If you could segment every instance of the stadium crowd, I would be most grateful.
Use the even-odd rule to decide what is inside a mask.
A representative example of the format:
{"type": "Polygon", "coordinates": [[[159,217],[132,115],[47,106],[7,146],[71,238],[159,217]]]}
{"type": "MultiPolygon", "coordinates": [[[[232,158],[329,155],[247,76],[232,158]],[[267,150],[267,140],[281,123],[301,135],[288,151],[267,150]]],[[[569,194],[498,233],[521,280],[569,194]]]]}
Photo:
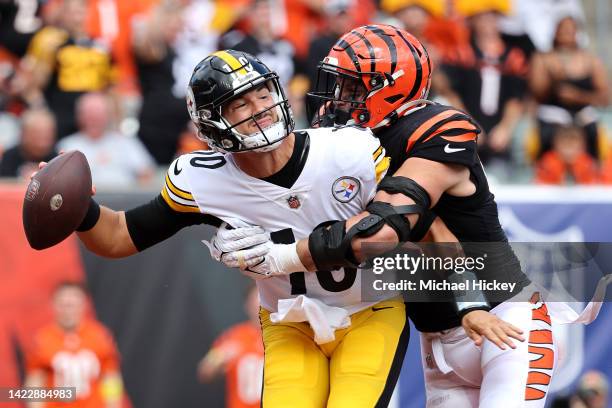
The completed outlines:
{"type": "MultiPolygon", "coordinates": [[[[279,74],[291,103],[298,128],[307,127],[317,106],[311,106],[306,93],[315,89],[319,64],[339,37],[353,27],[374,22],[390,23],[410,31],[425,44],[435,67],[429,99],[464,110],[476,119],[484,131],[479,138],[480,156],[490,175],[502,182],[527,182],[556,185],[577,184],[612,184],[612,151],[600,113],[609,107],[608,67],[590,49],[585,30],[585,17],[580,0],[273,0],[0,0],[0,177],[28,180],[40,161],[50,161],[59,151],[77,149],[87,156],[97,188],[128,189],[138,185],[159,187],[159,176],[177,155],[206,146],[197,138],[185,105],[186,86],[194,66],[205,56],[218,49],[230,48],[255,54],[279,74]]],[[[246,354],[250,370],[261,370],[260,350],[238,350],[239,334],[236,328],[220,337],[200,363],[198,375],[205,382],[227,369],[228,382],[239,375],[239,362],[246,354]]],[[[576,393],[555,402],[559,407],[606,407],[609,389],[608,380],[592,372],[580,380],[576,393]]],[[[45,362],[28,356],[30,382],[45,362]]],[[[245,323],[238,328],[253,336],[253,324],[245,323]]],[[[258,407],[259,392],[253,393],[250,403],[258,407]]],[[[110,399],[115,403],[121,395],[115,390],[110,399]]],[[[108,363],[112,375],[118,362],[108,363]]],[[[68,285],[70,290],[81,293],[78,287],[68,285]]],[[[247,389],[259,391],[258,384],[247,389]]]]}
{"type": "Polygon", "coordinates": [[[466,110],[478,121],[484,131],[479,139],[481,159],[491,174],[502,182],[530,181],[548,184],[579,184],[612,183],[612,162],[605,128],[597,112],[609,104],[608,76],[603,61],[590,51],[584,29],[585,19],[581,1],[475,0],[41,0],[29,2],[0,0],[0,177],[27,177],[36,163],[50,158],[60,150],[80,149],[95,169],[94,183],[99,187],[125,187],[152,182],[157,166],[165,167],[177,154],[202,147],[190,123],[184,101],[188,78],[199,59],[217,49],[230,48],[255,54],[288,81],[284,83],[299,127],[309,126],[307,92],[315,87],[318,64],[342,33],[357,25],[381,21],[405,28],[425,43],[436,68],[429,99],[466,110]]]}

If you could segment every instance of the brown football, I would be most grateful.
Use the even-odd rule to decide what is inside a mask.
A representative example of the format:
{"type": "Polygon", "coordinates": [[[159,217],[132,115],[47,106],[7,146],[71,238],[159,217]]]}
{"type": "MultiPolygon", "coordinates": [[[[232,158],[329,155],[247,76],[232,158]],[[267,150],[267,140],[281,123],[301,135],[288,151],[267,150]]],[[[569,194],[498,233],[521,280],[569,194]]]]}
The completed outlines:
{"type": "Polygon", "coordinates": [[[31,179],[25,194],[23,209],[23,223],[26,236],[31,247],[38,250],[46,249],[64,240],[80,225],[88,209],[92,187],[91,171],[84,155],[79,151],[70,151],[54,158],[31,179]]]}

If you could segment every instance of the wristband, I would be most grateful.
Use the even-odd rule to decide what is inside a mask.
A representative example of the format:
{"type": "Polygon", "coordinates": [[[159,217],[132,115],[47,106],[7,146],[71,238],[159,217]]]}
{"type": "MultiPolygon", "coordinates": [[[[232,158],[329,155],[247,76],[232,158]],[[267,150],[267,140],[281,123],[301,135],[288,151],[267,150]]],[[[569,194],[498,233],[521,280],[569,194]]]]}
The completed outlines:
{"type": "Polygon", "coordinates": [[[94,227],[98,221],[100,217],[100,207],[98,203],[92,198],[90,198],[90,203],[86,214],[80,225],[75,230],[79,232],[84,232],[88,231],[94,227]]]}
{"type": "MultiPolygon", "coordinates": [[[[455,299],[454,306],[461,320],[467,313],[476,310],[482,310],[487,311],[491,310],[490,304],[487,301],[483,292],[479,290],[472,289],[472,294],[467,291],[455,291],[453,292],[455,299]]],[[[468,271],[461,274],[457,273],[453,273],[449,278],[449,281],[456,283],[462,283],[467,281],[468,279],[473,281],[477,276],[472,272],[468,271]]]]}
{"type": "Polygon", "coordinates": [[[297,243],[293,243],[282,247],[284,249],[278,253],[277,263],[280,271],[287,273],[300,272],[306,271],[306,269],[302,263],[297,252],[297,243]]]}
{"type": "Polygon", "coordinates": [[[458,315],[461,322],[466,315],[473,311],[480,310],[488,312],[491,310],[491,307],[486,304],[480,304],[476,305],[475,303],[475,305],[468,307],[462,309],[458,311],[458,315]]]}

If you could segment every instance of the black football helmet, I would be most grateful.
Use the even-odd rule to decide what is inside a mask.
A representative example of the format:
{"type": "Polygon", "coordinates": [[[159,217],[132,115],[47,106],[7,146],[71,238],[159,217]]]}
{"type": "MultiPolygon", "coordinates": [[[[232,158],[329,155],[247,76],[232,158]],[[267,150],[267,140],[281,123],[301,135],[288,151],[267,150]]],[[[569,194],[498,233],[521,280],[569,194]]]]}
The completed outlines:
{"type": "Polygon", "coordinates": [[[269,151],[274,149],[294,130],[294,121],[290,106],[279,81],[278,75],[258,59],[250,54],[233,50],[222,50],[209,55],[196,66],[190,80],[187,92],[187,103],[190,116],[198,129],[198,136],[212,148],[224,152],[269,151]],[[273,96],[273,105],[235,124],[230,124],[223,116],[222,107],[233,99],[254,89],[264,83],[273,96]],[[278,121],[265,128],[259,127],[259,131],[248,136],[235,130],[238,126],[272,109],[276,110],[278,121]]]}

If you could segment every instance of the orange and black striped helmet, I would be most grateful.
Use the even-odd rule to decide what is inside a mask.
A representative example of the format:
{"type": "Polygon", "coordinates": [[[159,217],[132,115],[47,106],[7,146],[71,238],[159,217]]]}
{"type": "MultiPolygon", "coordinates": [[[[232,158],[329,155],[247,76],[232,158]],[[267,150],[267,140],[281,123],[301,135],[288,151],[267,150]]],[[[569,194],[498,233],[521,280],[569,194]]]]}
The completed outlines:
{"type": "Polygon", "coordinates": [[[331,116],[334,125],[354,124],[365,127],[376,128],[392,123],[397,118],[410,112],[412,108],[425,102],[430,88],[432,68],[428,53],[420,41],[404,30],[386,24],[377,24],[358,27],[343,35],[320,64],[315,92],[308,94],[324,106],[319,111],[318,121],[320,125],[329,124],[331,116]],[[347,92],[344,88],[350,88],[351,92],[347,92]]]}

